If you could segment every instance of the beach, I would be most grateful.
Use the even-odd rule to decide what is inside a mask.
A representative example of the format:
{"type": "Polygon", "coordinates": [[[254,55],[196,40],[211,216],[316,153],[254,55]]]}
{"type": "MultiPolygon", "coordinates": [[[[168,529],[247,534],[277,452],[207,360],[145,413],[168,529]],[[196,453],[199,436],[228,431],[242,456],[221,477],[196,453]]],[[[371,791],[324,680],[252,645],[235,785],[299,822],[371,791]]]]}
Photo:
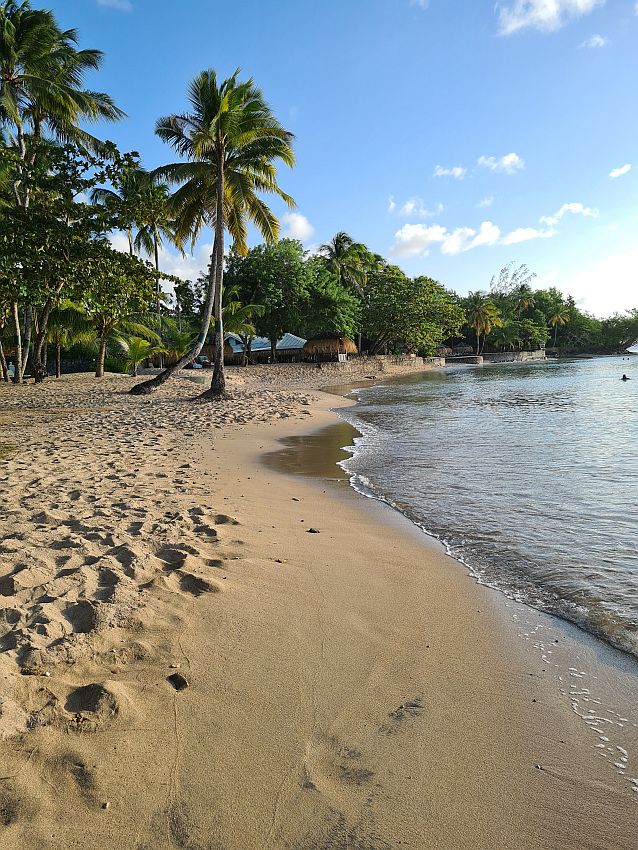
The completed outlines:
{"type": "Polygon", "coordinates": [[[619,653],[572,627],[480,585],[438,545],[387,506],[361,497],[330,475],[332,448],[317,475],[292,475],[282,445],[335,424],[333,408],[349,403],[319,390],[327,381],[321,370],[305,370],[295,385],[289,369],[232,369],[229,401],[206,405],[190,403],[205,376],[185,373],[151,398],[128,397],[131,378],[72,376],[40,387],[0,388],[0,425],[7,455],[0,463],[0,761],[0,835],[2,848],[188,848],[192,850],[263,848],[388,850],[398,848],[592,848],[633,848],[638,822],[635,757],[638,746],[636,672],[619,653]],[[598,711],[604,698],[616,715],[598,711]]]}

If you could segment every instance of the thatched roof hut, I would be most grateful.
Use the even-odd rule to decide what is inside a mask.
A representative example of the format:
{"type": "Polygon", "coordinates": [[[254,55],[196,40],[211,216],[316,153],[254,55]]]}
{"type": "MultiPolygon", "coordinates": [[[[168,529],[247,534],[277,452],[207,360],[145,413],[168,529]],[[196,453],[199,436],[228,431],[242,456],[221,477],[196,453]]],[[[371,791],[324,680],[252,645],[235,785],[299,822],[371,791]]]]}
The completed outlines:
{"type": "Polygon", "coordinates": [[[438,345],[435,350],[436,355],[442,357],[448,356],[452,355],[453,351],[451,347],[443,345],[438,345]]]}
{"type": "Polygon", "coordinates": [[[303,348],[304,354],[311,357],[332,357],[336,358],[339,354],[357,354],[358,350],[354,342],[347,337],[334,333],[322,333],[307,341],[303,348]]]}

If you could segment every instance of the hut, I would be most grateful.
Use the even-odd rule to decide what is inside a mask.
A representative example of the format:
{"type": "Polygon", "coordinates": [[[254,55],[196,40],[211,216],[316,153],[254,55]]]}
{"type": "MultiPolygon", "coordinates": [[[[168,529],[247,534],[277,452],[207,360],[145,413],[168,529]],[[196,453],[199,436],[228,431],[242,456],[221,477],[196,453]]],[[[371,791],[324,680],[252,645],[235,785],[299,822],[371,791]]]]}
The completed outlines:
{"type": "MultiPolygon", "coordinates": [[[[276,341],[275,352],[277,362],[295,362],[302,359],[304,345],[307,340],[290,333],[286,333],[276,341]]],[[[233,365],[244,364],[244,348],[242,340],[238,335],[229,333],[225,336],[224,353],[225,363],[233,365]]],[[[272,362],[272,344],[269,339],[261,337],[254,337],[251,342],[251,347],[249,359],[250,363],[267,363],[272,362]]]]}
{"type": "Polygon", "coordinates": [[[453,350],[451,347],[441,344],[436,347],[435,352],[435,356],[441,357],[445,357],[453,355],[453,350]]]}
{"type": "Polygon", "coordinates": [[[304,346],[304,358],[307,360],[322,361],[331,360],[345,360],[349,354],[357,354],[358,350],[354,342],[345,336],[334,333],[321,333],[306,342],[304,346]]]}

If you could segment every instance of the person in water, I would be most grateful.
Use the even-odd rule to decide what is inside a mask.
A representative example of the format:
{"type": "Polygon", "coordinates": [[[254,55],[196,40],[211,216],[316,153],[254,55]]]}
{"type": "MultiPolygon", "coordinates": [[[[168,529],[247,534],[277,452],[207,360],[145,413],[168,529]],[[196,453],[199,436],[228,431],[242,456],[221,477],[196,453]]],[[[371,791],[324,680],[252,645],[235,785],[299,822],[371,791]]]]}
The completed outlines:
{"type": "Polygon", "coordinates": [[[621,381],[627,381],[631,379],[625,374],[623,374],[622,377],[621,381]]]}

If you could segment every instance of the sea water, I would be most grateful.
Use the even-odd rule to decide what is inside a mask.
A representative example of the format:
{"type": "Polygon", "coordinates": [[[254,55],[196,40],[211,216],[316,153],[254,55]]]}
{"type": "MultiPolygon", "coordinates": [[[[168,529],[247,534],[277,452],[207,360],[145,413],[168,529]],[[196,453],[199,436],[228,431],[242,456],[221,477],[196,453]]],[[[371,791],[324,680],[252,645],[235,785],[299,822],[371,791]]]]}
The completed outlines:
{"type": "Polygon", "coordinates": [[[428,533],[443,541],[452,555],[468,565],[478,580],[522,601],[568,619],[626,651],[638,654],[638,359],[617,357],[474,367],[447,367],[355,391],[359,405],[341,412],[361,434],[343,465],[356,489],[390,503],[428,533]]]}

